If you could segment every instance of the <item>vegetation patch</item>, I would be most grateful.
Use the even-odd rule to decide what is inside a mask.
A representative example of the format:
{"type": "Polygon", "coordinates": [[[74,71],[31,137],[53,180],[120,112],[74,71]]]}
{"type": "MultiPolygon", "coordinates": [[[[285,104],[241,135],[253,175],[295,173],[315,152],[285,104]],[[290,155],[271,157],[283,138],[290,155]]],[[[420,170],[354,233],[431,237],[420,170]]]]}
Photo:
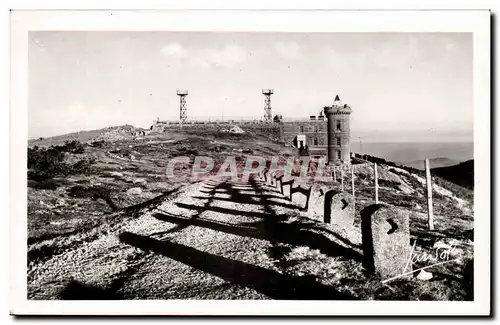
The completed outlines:
{"type": "Polygon", "coordinates": [[[56,177],[60,177],[78,174],[86,174],[95,160],[86,158],[79,160],[74,163],[68,163],[66,158],[68,154],[81,154],[85,152],[84,146],[79,141],[68,141],[64,145],[56,146],[52,146],[48,148],[40,148],[36,146],[32,148],[28,148],[28,179],[37,180],[47,180],[56,177]]]}

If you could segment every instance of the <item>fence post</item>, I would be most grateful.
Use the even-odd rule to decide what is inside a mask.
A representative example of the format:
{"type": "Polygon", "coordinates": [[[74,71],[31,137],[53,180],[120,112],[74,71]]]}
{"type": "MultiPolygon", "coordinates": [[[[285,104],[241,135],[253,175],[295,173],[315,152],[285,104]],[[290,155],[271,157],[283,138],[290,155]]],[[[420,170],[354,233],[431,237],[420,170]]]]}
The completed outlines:
{"type": "Polygon", "coordinates": [[[352,165],[351,166],[351,178],[352,194],[354,198],[355,196],[355,190],[354,173],[354,169],[352,165]]]}
{"type": "Polygon", "coordinates": [[[336,171],[334,166],[333,169],[333,182],[336,183],[336,171]]]}
{"type": "Polygon", "coordinates": [[[377,204],[379,203],[378,192],[378,176],[377,165],[378,164],[374,163],[374,169],[375,187],[375,204],[377,204]]]}
{"type": "Polygon", "coordinates": [[[427,192],[428,214],[428,226],[429,230],[434,230],[433,217],[433,212],[432,191],[432,182],[430,170],[430,165],[428,157],[427,159],[426,157],[425,162],[426,178],[427,192]]]}
{"type": "Polygon", "coordinates": [[[341,172],[341,190],[343,193],[344,189],[344,170],[343,165],[340,170],[341,172]]]}
{"type": "Polygon", "coordinates": [[[351,182],[352,192],[354,208],[353,207],[354,211],[356,211],[355,208],[356,201],[355,196],[355,189],[354,172],[354,168],[351,164],[351,182]]]}

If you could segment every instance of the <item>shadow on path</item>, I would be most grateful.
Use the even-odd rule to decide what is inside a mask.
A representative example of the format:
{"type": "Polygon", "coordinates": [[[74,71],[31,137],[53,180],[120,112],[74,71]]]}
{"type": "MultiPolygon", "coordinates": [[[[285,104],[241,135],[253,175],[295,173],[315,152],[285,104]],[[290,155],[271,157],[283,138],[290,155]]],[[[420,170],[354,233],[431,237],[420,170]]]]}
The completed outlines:
{"type": "MultiPolygon", "coordinates": [[[[243,198],[234,197],[228,198],[214,197],[214,201],[224,201],[238,203],[248,204],[261,205],[260,199],[264,197],[267,199],[284,199],[284,197],[280,198],[276,196],[266,195],[259,196],[255,195],[244,195],[240,194],[239,196],[243,198]]],[[[300,210],[302,208],[296,205],[278,202],[274,201],[270,201],[269,204],[273,206],[278,206],[290,209],[300,210]]],[[[195,196],[192,198],[199,199],[207,199],[208,197],[195,196]]]]}
{"type": "Polygon", "coordinates": [[[149,210],[155,209],[160,205],[161,205],[166,198],[177,191],[177,189],[175,189],[168,191],[164,192],[160,195],[153,198],[144,202],[130,206],[121,209],[119,209],[124,211],[124,213],[128,216],[134,217],[138,217],[143,209],[147,208],[149,210]]]}
{"type": "MultiPolygon", "coordinates": [[[[220,183],[212,187],[211,195],[204,199],[207,199],[207,201],[202,208],[200,206],[195,215],[190,218],[195,219],[199,217],[203,211],[207,210],[210,205],[212,201],[216,191],[219,187],[223,187],[227,185],[226,184],[224,181],[224,183],[220,183]]],[[[165,234],[177,232],[189,226],[187,225],[177,225],[177,226],[165,232],[165,234]]],[[[176,203],[177,206],[180,203],[176,203]]]]}
{"type": "Polygon", "coordinates": [[[117,300],[123,298],[116,293],[115,289],[104,289],[80,283],[80,282],[74,280],[69,282],[65,288],[59,293],[59,299],[64,300],[117,300]]]}
{"type": "MultiPolygon", "coordinates": [[[[207,219],[189,219],[167,213],[159,213],[152,215],[157,219],[168,222],[177,224],[179,227],[198,226],[235,235],[250,237],[263,240],[267,240],[273,243],[282,243],[291,244],[299,246],[307,246],[313,249],[318,249],[323,253],[334,257],[341,256],[358,261],[362,261],[362,255],[354,250],[335,243],[323,235],[304,229],[303,225],[297,223],[265,222],[254,223],[255,227],[243,227],[236,225],[206,220],[207,219]]],[[[154,235],[162,235],[167,234],[164,232],[151,234],[154,235]]]]}
{"type": "Polygon", "coordinates": [[[288,218],[285,216],[280,216],[280,217],[272,215],[267,214],[262,212],[246,211],[241,211],[243,210],[225,208],[212,206],[201,206],[182,203],[176,203],[177,206],[185,209],[197,211],[200,214],[205,211],[211,211],[219,213],[234,215],[238,215],[247,217],[262,218],[268,219],[276,217],[281,220],[285,220],[288,218]]]}
{"type": "Polygon", "coordinates": [[[286,276],[276,272],[257,266],[200,251],[194,248],[166,241],[161,241],[144,236],[135,234],[129,232],[125,232],[119,235],[120,241],[146,251],[150,251],[173,259],[202,271],[210,273],[234,284],[250,287],[274,299],[285,300],[342,300],[355,299],[354,297],[340,293],[332,288],[317,282],[312,277],[296,277],[286,276]]]}

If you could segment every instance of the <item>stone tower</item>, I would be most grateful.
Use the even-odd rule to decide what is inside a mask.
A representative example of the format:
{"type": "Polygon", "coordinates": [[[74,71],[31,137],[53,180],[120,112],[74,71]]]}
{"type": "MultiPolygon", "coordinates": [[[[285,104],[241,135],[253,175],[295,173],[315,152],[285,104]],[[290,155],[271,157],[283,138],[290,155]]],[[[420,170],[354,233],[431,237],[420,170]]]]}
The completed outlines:
{"type": "Polygon", "coordinates": [[[350,107],[346,104],[342,104],[338,95],[337,95],[332,106],[328,106],[324,108],[324,113],[328,120],[327,123],[328,141],[328,161],[330,165],[350,164],[350,115],[352,111],[350,107]]]}

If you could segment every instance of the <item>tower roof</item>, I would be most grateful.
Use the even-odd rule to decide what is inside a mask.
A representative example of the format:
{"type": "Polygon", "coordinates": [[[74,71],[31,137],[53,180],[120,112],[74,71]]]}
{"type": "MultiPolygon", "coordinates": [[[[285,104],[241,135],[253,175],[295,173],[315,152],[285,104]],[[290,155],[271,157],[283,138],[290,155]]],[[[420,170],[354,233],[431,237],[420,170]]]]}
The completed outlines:
{"type": "Polygon", "coordinates": [[[348,104],[344,104],[342,103],[338,95],[336,95],[332,106],[328,106],[324,108],[324,111],[325,115],[334,114],[350,114],[352,111],[348,104]]]}
{"type": "Polygon", "coordinates": [[[337,94],[334,100],[333,107],[341,107],[343,106],[338,95],[337,94]]]}

